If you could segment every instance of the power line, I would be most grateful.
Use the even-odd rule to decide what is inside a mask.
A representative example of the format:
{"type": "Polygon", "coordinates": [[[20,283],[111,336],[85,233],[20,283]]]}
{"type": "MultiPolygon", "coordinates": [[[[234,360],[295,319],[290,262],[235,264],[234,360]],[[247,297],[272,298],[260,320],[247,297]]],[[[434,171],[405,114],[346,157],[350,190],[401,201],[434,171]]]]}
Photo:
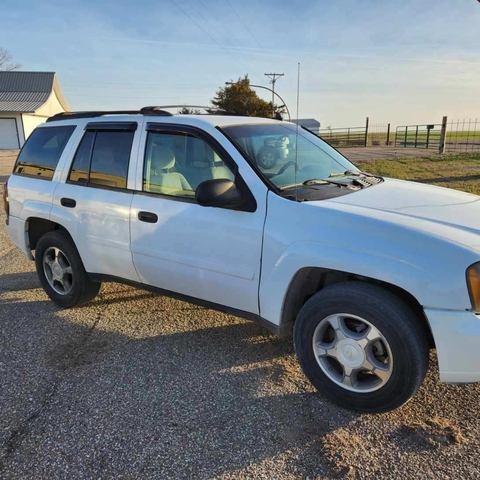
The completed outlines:
{"type": "Polygon", "coordinates": [[[203,94],[181,95],[181,94],[173,96],[165,96],[160,94],[138,95],[121,96],[117,95],[89,95],[79,94],[81,95],[73,94],[68,94],[69,97],[73,97],[96,98],[118,98],[122,99],[139,98],[150,98],[154,97],[169,98],[196,98],[204,96],[208,96],[210,95],[203,94]]]}
{"type": "Polygon", "coordinates": [[[243,25],[245,28],[247,30],[258,45],[261,49],[262,47],[262,46],[253,33],[248,27],[237,12],[233,7],[230,2],[229,0],[226,0],[228,5],[229,5],[232,10],[243,25]]]}
{"type": "Polygon", "coordinates": [[[206,30],[187,13],[176,1],[177,0],[171,0],[178,9],[185,15],[194,23],[207,35],[218,45],[232,58],[237,62],[244,66],[247,70],[248,72],[249,68],[246,65],[237,58],[226,48],[220,43],[206,30]]]}
{"type": "Polygon", "coordinates": [[[168,84],[154,83],[121,83],[99,82],[66,82],[62,81],[62,85],[68,85],[99,86],[97,85],[104,86],[163,86],[161,87],[167,86],[171,86],[175,87],[180,86],[190,86],[207,87],[211,87],[211,84],[184,83],[183,84],[179,83],[172,83],[168,84]]]}
{"type": "Polygon", "coordinates": [[[216,15],[204,4],[202,0],[198,0],[199,2],[205,9],[214,19],[218,24],[220,24],[227,33],[232,36],[232,37],[236,42],[239,46],[243,46],[241,41],[238,39],[234,33],[229,31],[227,27],[224,26],[222,21],[218,19],[216,15]]]}
{"type": "Polygon", "coordinates": [[[225,40],[233,46],[234,46],[230,40],[226,37],[203,15],[200,11],[196,9],[192,2],[190,2],[191,5],[193,9],[194,10],[214,29],[221,38],[225,40]]]}

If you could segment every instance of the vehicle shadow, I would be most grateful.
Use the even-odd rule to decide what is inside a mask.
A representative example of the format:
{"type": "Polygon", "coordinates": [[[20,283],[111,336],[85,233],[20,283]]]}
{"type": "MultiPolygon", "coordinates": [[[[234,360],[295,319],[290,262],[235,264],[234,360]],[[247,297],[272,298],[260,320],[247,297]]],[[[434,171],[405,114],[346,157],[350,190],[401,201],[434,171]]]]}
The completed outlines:
{"type": "MultiPolygon", "coordinates": [[[[0,358],[3,370],[0,400],[4,408],[0,414],[3,461],[0,476],[52,477],[74,471],[79,478],[205,478],[242,476],[255,467],[255,474],[269,478],[273,466],[282,465],[282,475],[306,478],[341,476],[360,470],[375,461],[372,476],[388,475],[401,453],[422,454],[423,440],[412,426],[410,418],[427,420],[434,414],[448,416],[434,401],[439,403],[450,387],[439,387],[435,379],[429,378],[425,387],[407,407],[375,418],[346,411],[331,404],[313,390],[297,366],[290,338],[279,339],[257,324],[167,298],[138,292],[128,287],[107,285],[97,299],[88,306],[70,310],[59,309],[48,301],[10,301],[2,303],[0,358]],[[376,452],[384,461],[378,463],[370,453],[376,452]],[[386,458],[379,445],[389,452],[386,458]]],[[[461,413],[469,422],[477,418],[477,412],[466,409],[461,413]]],[[[472,390],[458,390],[454,393],[461,398],[472,395],[472,390]]],[[[447,441],[438,448],[448,448],[447,441]]]]}
{"type": "Polygon", "coordinates": [[[40,283],[36,274],[33,270],[28,272],[14,273],[4,274],[1,276],[0,291],[16,291],[36,289],[41,287],[40,283]]]}
{"type": "MultiPolygon", "coordinates": [[[[161,334],[157,331],[168,331],[172,315],[182,314],[181,309],[157,318],[154,335],[143,338],[136,338],[129,324],[132,318],[141,323],[140,310],[146,308],[145,301],[162,303],[163,297],[139,295],[138,301],[131,301],[131,288],[119,296],[132,307],[127,317],[110,298],[96,300],[91,306],[65,311],[46,301],[21,302],[9,300],[2,303],[2,320],[0,328],[3,343],[0,358],[10,372],[2,377],[1,404],[9,406],[0,415],[2,430],[10,433],[2,438],[4,460],[0,475],[14,475],[21,470],[33,476],[53,475],[53,464],[57,472],[76,471],[79,476],[96,477],[120,476],[168,478],[207,478],[241,470],[292,449],[300,449],[314,442],[321,451],[321,438],[331,429],[330,418],[338,416],[339,409],[319,397],[308,385],[296,366],[290,339],[280,340],[256,324],[213,312],[222,318],[222,325],[207,327],[204,308],[192,308],[190,327],[201,324],[201,328],[161,334]],[[30,421],[33,396],[40,414],[30,421]],[[82,319],[89,307],[90,322],[82,319]],[[11,440],[11,434],[20,430],[24,432],[11,440]],[[22,374],[14,367],[22,364],[22,374]]],[[[347,424],[355,415],[344,411],[342,424],[347,424]]],[[[306,474],[311,474],[312,464],[304,461],[306,474]]],[[[169,311],[159,304],[159,312],[169,311]]],[[[177,301],[179,307],[190,305],[177,301]]]]}

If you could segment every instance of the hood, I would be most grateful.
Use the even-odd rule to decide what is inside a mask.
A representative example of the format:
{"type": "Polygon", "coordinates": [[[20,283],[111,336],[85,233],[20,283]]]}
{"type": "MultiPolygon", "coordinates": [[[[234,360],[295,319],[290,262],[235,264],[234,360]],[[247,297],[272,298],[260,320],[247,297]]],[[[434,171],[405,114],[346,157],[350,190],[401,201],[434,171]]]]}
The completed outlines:
{"type": "Polygon", "coordinates": [[[355,193],[318,203],[328,203],[332,207],[347,210],[352,207],[363,210],[362,214],[372,217],[381,216],[382,212],[388,213],[389,220],[410,226],[433,235],[439,236],[475,249],[480,250],[480,197],[475,195],[446,188],[427,185],[419,183],[386,178],[383,183],[362,190],[355,193]]]}

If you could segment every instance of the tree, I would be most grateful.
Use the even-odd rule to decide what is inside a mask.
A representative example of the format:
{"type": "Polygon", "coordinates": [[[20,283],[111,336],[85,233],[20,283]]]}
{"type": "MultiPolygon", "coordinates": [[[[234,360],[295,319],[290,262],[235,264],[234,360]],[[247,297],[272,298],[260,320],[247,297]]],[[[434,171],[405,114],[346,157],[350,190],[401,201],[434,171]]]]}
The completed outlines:
{"type": "Polygon", "coordinates": [[[184,106],[186,107],[183,107],[176,113],[181,114],[188,114],[197,115],[201,114],[201,110],[199,109],[188,107],[184,106]]]}
{"type": "Polygon", "coordinates": [[[0,71],[11,71],[20,69],[22,66],[19,64],[10,63],[13,58],[13,56],[6,50],[0,47],[0,71]]]}
{"type": "MultiPolygon", "coordinates": [[[[250,87],[250,81],[247,74],[244,78],[239,78],[237,82],[231,82],[231,84],[224,87],[220,87],[215,96],[211,101],[212,105],[220,109],[237,114],[258,117],[272,118],[272,102],[268,102],[258,97],[257,93],[250,87]]],[[[275,113],[283,113],[284,107],[279,107],[275,105],[275,113]]]]}

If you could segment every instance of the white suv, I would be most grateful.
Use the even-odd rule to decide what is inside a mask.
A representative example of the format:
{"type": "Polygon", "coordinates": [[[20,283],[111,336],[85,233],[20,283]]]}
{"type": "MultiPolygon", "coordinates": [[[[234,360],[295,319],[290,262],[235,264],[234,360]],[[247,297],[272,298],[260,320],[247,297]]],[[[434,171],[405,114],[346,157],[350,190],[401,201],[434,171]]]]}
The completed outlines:
{"type": "Polygon", "coordinates": [[[35,259],[38,276],[48,296],[58,305],[69,308],[83,304],[96,297],[102,281],[122,282],[258,321],[280,336],[294,329],[294,343],[299,362],[314,386],[342,406],[366,412],[388,411],[408,401],[420,387],[428,368],[429,348],[437,348],[441,381],[453,383],[480,382],[480,197],[457,191],[378,177],[361,172],[337,151],[307,130],[290,123],[265,119],[211,115],[174,115],[158,108],[148,107],[136,112],[92,112],[57,115],[34,131],[20,153],[4,194],[10,239],[31,259],[35,259]],[[274,138],[289,148],[275,159],[275,164],[262,165],[257,157],[274,138]]]}

